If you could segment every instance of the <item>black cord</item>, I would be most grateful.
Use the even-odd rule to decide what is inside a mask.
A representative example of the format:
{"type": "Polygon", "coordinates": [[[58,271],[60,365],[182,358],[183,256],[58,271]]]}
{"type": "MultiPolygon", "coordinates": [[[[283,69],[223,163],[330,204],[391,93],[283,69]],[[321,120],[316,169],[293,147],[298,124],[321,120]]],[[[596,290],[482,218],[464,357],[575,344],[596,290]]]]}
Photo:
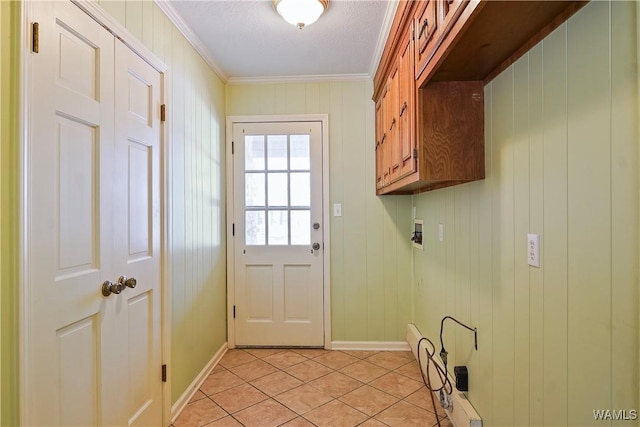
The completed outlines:
{"type": "Polygon", "coordinates": [[[447,368],[447,359],[448,353],[444,347],[443,338],[443,334],[444,322],[448,319],[452,320],[461,326],[473,332],[474,332],[474,347],[476,351],[478,347],[477,342],[477,328],[472,328],[464,324],[451,316],[446,316],[441,320],[440,331],[440,337],[441,347],[440,356],[444,364],[445,372],[447,368]]]}

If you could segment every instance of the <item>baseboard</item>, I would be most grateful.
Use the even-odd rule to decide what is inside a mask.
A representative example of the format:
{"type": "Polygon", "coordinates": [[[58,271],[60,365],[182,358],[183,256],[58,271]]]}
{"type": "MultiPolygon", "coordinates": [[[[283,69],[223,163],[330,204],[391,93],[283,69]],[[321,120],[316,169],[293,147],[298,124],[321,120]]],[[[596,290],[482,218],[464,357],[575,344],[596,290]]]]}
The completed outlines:
{"type": "MultiPolygon", "coordinates": [[[[482,420],[467,398],[466,394],[455,389],[455,380],[448,372],[449,382],[454,385],[451,397],[453,404],[451,409],[444,409],[448,417],[451,421],[454,427],[482,427],[482,420]]],[[[418,342],[423,336],[414,324],[408,324],[407,333],[407,342],[417,360],[418,342]]],[[[443,367],[443,363],[435,351],[434,362],[443,367]]],[[[434,395],[436,404],[439,404],[439,396],[434,395]]],[[[438,378],[434,371],[431,378],[438,378]]],[[[423,366],[423,371],[426,376],[427,373],[423,366]]]]}
{"type": "Polygon", "coordinates": [[[407,342],[403,341],[332,341],[331,346],[331,350],[354,350],[377,351],[410,351],[411,348],[407,342]]]}
{"type": "Polygon", "coordinates": [[[184,392],[171,408],[171,419],[173,423],[187,405],[211,372],[222,358],[228,349],[227,342],[224,342],[223,344],[211,359],[184,392]]]}

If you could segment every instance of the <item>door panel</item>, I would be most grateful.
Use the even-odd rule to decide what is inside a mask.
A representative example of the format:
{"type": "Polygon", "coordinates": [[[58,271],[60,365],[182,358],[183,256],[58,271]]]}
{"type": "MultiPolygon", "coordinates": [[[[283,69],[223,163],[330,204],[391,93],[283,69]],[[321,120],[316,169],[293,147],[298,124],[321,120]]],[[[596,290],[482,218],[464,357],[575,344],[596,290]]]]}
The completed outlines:
{"type": "Polygon", "coordinates": [[[252,123],[234,124],[234,186],[235,268],[236,344],[242,346],[322,346],[324,342],[323,316],[322,183],[322,141],[320,122],[292,122],[288,123],[252,123]],[[319,245],[317,250],[313,249],[314,242],[319,245]]]}
{"type": "Polygon", "coordinates": [[[160,304],[160,125],[159,117],[160,101],[160,76],[154,69],[117,39],[115,50],[117,68],[115,76],[116,86],[121,89],[116,91],[116,120],[115,124],[117,177],[113,180],[117,195],[121,195],[114,217],[119,225],[114,231],[116,260],[119,270],[117,274],[136,279],[136,286],[123,291],[126,301],[121,311],[117,311],[115,324],[123,331],[128,331],[121,345],[128,350],[127,357],[130,362],[116,373],[119,384],[129,384],[126,392],[120,388],[119,392],[127,397],[127,421],[130,426],[161,425],[162,390],[161,375],[160,304]]]}
{"type": "Polygon", "coordinates": [[[40,53],[29,55],[29,134],[27,152],[27,254],[25,348],[25,393],[23,425],[93,426],[162,425],[162,414],[160,366],[160,219],[159,172],[160,130],[157,114],[160,100],[160,75],[71,2],[32,2],[33,19],[40,24],[40,53]],[[120,275],[137,278],[137,286],[105,297],[101,290],[105,281],[116,282],[120,275]],[[126,75],[133,75],[146,81],[130,90],[126,75]],[[134,110],[133,119],[129,120],[129,110],[134,110]]]}
{"type": "Polygon", "coordinates": [[[106,212],[113,194],[105,184],[109,178],[108,168],[99,166],[113,163],[114,88],[113,83],[113,36],[69,2],[38,2],[32,4],[34,20],[39,22],[41,35],[40,53],[30,55],[29,144],[27,151],[27,278],[27,305],[25,379],[26,383],[23,424],[28,425],[103,425],[102,415],[105,411],[104,396],[99,385],[105,381],[102,326],[106,320],[105,302],[100,292],[102,281],[112,279],[113,253],[109,237],[113,234],[113,221],[106,212]]]}

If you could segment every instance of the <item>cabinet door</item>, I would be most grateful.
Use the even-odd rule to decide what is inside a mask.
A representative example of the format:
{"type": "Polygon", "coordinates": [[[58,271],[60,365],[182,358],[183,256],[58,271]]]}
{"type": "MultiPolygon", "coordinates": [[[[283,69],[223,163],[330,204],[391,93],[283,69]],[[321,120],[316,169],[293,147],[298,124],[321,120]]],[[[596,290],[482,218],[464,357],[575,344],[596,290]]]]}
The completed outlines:
{"type": "Polygon", "coordinates": [[[436,0],[430,0],[421,2],[416,14],[414,23],[415,39],[415,76],[417,80],[426,64],[430,58],[435,48],[436,40],[435,34],[438,28],[437,11],[437,4],[436,0]]]}
{"type": "Polygon", "coordinates": [[[376,141],[375,150],[376,172],[376,189],[380,189],[384,186],[383,175],[383,147],[384,139],[386,138],[384,130],[384,97],[383,96],[377,101],[376,106],[375,120],[376,122],[376,141]]]}
{"type": "Polygon", "coordinates": [[[389,90],[387,94],[388,101],[387,103],[388,107],[387,112],[388,122],[387,132],[388,136],[387,141],[387,148],[388,158],[387,165],[389,169],[389,183],[397,180],[400,176],[400,169],[401,153],[398,135],[399,95],[399,70],[397,66],[392,70],[389,79],[389,90]]]}
{"type": "Polygon", "coordinates": [[[398,106],[399,110],[398,117],[398,137],[400,176],[401,178],[416,171],[416,162],[413,153],[416,146],[415,129],[415,102],[414,53],[412,39],[409,31],[401,44],[398,60],[398,68],[399,90],[398,106]]]}
{"type": "Polygon", "coordinates": [[[457,17],[462,10],[461,6],[467,2],[467,0],[438,0],[440,4],[439,4],[438,8],[439,18],[440,23],[439,26],[442,31],[447,31],[447,28],[454,23],[457,17]]]}

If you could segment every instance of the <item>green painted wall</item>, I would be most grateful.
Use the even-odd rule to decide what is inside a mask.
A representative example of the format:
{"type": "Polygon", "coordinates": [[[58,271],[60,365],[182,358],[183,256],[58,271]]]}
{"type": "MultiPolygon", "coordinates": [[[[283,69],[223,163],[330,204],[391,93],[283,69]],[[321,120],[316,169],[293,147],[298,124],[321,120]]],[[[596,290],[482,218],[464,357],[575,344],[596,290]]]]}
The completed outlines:
{"type": "Polygon", "coordinates": [[[154,2],[141,0],[121,1],[100,1],[101,6],[114,17],[169,66],[167,88],[169,96],[168,112],[170,169],[169,208],[169,262],[171,286],[172,346],[171,355],[172,403],[178,399],[226,340],[226,274],[224,138],[225,126],[224,84],[196,52],[154,2]]]}
{"type": "Polygon", "coordinates": [[[636,2],[598,1],[588,5],[485,87],[486,180],[414,196],[417,216],[425,219],[425,251],[415,251],[415,321],[424,334],[437,341],[441,317],[449,314],[478,327],[479,350],[475,353],[470,332],[447,324],[445,340],[451,366],[467,364],[470,371],[470,399],[487,426],[638,425],[638,421],[616,422],[594,421],[593,409],[639,409],[639,170],[637,42],[636,2]],[[527,265],[527,232],[541,235],[541,269],[527,265]],[[437,224],[445,224],[445,242],[437,241],[437,224]]]}
{"type": "Polygon", "coordinates": [[[374,105],[371,100],[372,82],[368,80],[306,83],[227,85],[227,115],[329,114],[329,153],[330,207],[335,203],[342,203],[342,217],[331,217],[331,320],[333,341],[396,341],[406,339],[406,324],[411,320],[411,252],[409,243],[411,218],[411,198],[400,196],[377,197],[375,193],[374,122],[374,105]]]}
{"type": "Polygon", "coordinates": [[[17,200],[18,146],[19,142],[17,130],[18,120],[18,57],[17,53],[19,28],[18,29],[19,8],[18,3],[3,1],[0,5],[0,351],[0,425],[9,426],[18,424],[17,352],[18,346],[18,328],[16,304],[18,287],[17,282],[18,275],[17,256],[18,204],[17,200]]]}

